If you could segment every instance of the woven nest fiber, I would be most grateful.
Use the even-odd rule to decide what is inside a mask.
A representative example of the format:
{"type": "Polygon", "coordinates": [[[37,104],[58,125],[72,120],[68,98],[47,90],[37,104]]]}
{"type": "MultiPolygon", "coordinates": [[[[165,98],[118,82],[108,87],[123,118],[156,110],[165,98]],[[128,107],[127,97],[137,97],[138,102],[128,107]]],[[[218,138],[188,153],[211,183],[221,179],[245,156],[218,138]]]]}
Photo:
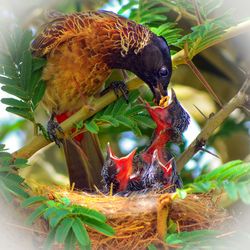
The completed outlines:
{"type": "MultiPolygon", "coordinates": [[[[164,249],[168,247],[163,240],[163,236],[167,229],[167,220],[172,219],[177,225],[177,231],[188,231],[200,229],[208,229],[215,228],[224,221],[227,216],[224,210],[218,208],[219,195],[215,197],[214,193],[195,195],[189,195],[184,199],[175,198],[171,199],[174,195],[169,193],[159,194],[133,195],[129,197],[109,196],[101,194],[91,194],[83,192],[71,191],[56,188],[52,189],[43,189],[42,194],[51,198],[56,197],[67,197],[71,202],[71,204],[75,204],[94,209],[104,214],[107,218],[107,223],[115,229],[116,233],[113,237],[109,237],[101,234],[91,229],[86,226],[92,243],[92,249],[145,249],[151,242],[157,245],[164,249]]],[[[54,249],[62,248],[59,246],[54,249]]]]}

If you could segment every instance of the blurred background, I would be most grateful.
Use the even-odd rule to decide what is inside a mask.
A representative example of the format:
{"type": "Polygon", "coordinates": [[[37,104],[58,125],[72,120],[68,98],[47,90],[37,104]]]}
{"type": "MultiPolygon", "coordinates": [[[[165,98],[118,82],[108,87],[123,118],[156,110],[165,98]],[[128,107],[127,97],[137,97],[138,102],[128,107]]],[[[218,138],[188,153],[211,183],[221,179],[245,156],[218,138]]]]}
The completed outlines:
{"type": "MultiPolygon", "coordinates": [[[[193,61],[213,88],[224,105],[237,93],[245,78],[239,67],[250,70],[250,31],[206,50],[195,57],[193,61]]],[[[134,10],[129,9],[122,14],[128,17],[136,11],[136,0],[30,0],[23,1],[15,0],[0,0],[0,30],[17,24],[26,29],[31,29],[34,35],[41,25],[47,21],[44,12],[52,9],[67,13],[82,11],[102,9],[109,10],[117,13],[124,5],[130,3],[134,10]]],[[[245,113],[239,110],[235,110],[222,126],[211,136],[207,148],[220,157],[218,158],[203,152],[196,154],[188,163],[183,171],[182,176],[185,182],[189,182],[194,178],[209,169],[217,167],[222,163],[236,159],[250,160],[249,150],[250,146],[250,122],[245,113]]],[[[184,143],[180,145],[168,145],[177,158],[189,143],[196,137],[206,121],[195,106],[199,108],[207,117],[211,114],[217,112],[219,108],[190,69],[184,65],[178,67],[173,74],[171,85],[175,90],[179,99],[192,118],[191,124],[185,135],[184,143]]],[[[67,173],[63,151],[53,144],[41,150],[30,159],[30,167],[24,169],[22,174],[27,180],[47,184],[68,185],[67,173]]],[[[9,152],[13,152],[20,148],[30,139],[33,132],[32,124],[6,111],[6,106],[0,102],[0,143],[6,144],[9,152]]],[[[114,128],[102,128],[99,134],[102,148],[105,149],[107,142],[111,142],[113,148],[117,155],[122,155],[126,154],[136,147],[142,148],[149,142],[152,130],[144,128],[143,135],[139,137],[124,127],[114,128]]],[[[219,15],[233,8],[232,18],[245,20],[249,15],[250,4],[243,0],[234,1],[230,0],[225,0],[219,10],[215,11],[214,15],[219,15]]],[[[183,28],[183,34],[190,32],[190,28],[194,25],[194,21],[184,16],[180,20],[177,12],[173,10],[166,14],[169,21],[178,21],[178,27],[183,28]]],[[[45,125],[49,116],[40,106],[37,110],[37,120],[45,125]]],[[[153,98],[146,86],[140,89],[147,99],[153,98]]],[[[8,96],[4,91],[0,90],[0,99],[8,96]]],[[[115,71],[111,79],[116,77],[115,71]]],[[[28,245],[23,249],[29,249],[28,245]]],[[[173,51],[178,49],[172,47],[173,51]]],[[[2,238],[6,237],[1,233],[2,238]]]]}
{"type": "MultiPolygon", "coordinates": [[[[249,51],[249,34],[243,34],[204,51],[194,58],[194,62],[203,74],[224,104],[237,92],[244,80],[244,75],[239,67],[246,69],[250,66],[249,51]]],[[[123,15],[128,16],[136,12],[137,1],[119,0],[108,1],[102,0],[97,1],[89,0],[42,0],[28,0],[24,2],[12,0],[6,1],[2,0],[0,6],[0,26],[6,28],[18,24],[25,29],[31,29],[35,33],[46,20],[45,12],[52,9],[67,13],[78,11],[82,11],[102,9],[118,12],[124,5],[128,6],[123,15]],[[129,8],[128,2],[133,10],[129,8]]],[[[187,182],[207,169],[215,167],[221,163],[236,159],[249,159],[249,143],[250,123],[242,111],[236,110],[224,124],[210,139],[208,149],[219,156],[219,159],[204,152],[196,154],[188,163],[183,173],[183,177],[187,182]]],[[[178,67],[173,74],[171,85],[175,90],[179,99],[192,118],[191,124],[185,135],[184,145],[169,145],[172,151],[177,157],[195,137],[205,123],[205,119],[196,108],[197,107],[207,116],[217,111],[218,107],[199,81],[187,66],[183,65],[178,67]]],[[[22,174],[27,178],[46,183],[67,184],[68,180],[63,152],[54,145],[50,145],[50,150],[43,149],[30,159],[32,167],[27,168],[22,174]]],[[[33,129],[30,123],[6,111],[4,104],[0,103],[0,142],[5,144],[9,151],[13,152],[18,149],[30,139],[33,129]]],[[[99,135],[102,147],[105,148],[108,141],[115,147],[115,151],[119,156],[128,153],[135,147],[144,147],[149,141],[152,131],[145,129],[142,137],[138,137],[125,128],[105,128],[100,131],[99,135]]],[[[223,1],[220,11],[216,10],[214,15],[219,15],[233,8],[233,19],[244,19],[250,15],[245,1],[239,1],[223,1]]],[[[174,10],[166,14],[169,21],[178,21],[178,27],[183,28],[183,34],[190,32],[190,27],[194,25],[194,20],[183,17],[179,20],[178,15],[174,10]]],[[[37,109],[37,118],[42,124],[46,124],[48,116],[42,108],[37,109]]],[[[151,98],[149,91],[146,86],[139,91],[151,98]]],[[[0,98],[7,97],[6,93],[0,90],[0,98]]],[[[115,73],[111,78],[115,78],[115,73]]]]}

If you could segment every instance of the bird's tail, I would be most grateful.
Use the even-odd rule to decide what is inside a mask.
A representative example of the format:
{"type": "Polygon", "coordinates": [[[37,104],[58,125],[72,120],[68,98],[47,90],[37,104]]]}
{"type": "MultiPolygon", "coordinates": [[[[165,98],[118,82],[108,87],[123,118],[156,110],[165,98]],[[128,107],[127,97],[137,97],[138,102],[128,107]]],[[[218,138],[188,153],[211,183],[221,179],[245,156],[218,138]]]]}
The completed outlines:
{"type": "MultiPolygon", "coordinates": [[[[96,134],[93,134],[89,132],[85,132],[78,135],[74,138],[68,138],[64,139],[63,144],[64,151],[67,164],[68,171],[70,182],[70,186],[75,186],[73,188],[88,191],[94,191],[96,186],[100,190],[102,177],[101,176],[101,171],[104,161],[100,146],[99,140],[96,134]]],[[[62,122],[62,119],[57,117],[58,123],[62,122]]],[[[64,120],[67,118],[66,115],[64,120]]]]}

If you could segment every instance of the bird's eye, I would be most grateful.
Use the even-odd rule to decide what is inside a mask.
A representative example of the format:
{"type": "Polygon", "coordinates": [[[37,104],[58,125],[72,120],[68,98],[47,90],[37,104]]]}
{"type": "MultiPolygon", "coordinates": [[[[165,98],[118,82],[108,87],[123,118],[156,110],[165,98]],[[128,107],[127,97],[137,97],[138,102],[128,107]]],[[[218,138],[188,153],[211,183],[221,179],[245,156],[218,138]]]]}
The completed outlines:
{"type": "Polygon", "coordinates": [[[166,77],[168,75],[168,71],[166,67],[164,66],[160,68],[159,72],[159,76],[162,77],[166,77]]]}

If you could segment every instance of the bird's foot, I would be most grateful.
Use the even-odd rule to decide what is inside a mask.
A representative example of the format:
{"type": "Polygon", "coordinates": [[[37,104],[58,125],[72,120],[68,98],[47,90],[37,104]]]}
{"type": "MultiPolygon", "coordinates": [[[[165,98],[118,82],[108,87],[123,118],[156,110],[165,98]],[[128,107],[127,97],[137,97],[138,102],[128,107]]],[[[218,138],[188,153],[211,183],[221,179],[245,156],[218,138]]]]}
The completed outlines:
{"type": "Polygon", "coordinates": [[[113,90],[117,97],[119,97],[121,93],[123,97],[128,104],[128,96],[129,92],[125,82],[123,81],[114,81],[110,83],[108,87],[104,89],[101,93],[101,96],[105,94],[111,90],[113,90]]]}
{"type": "Polygon", "coordinates": [[[49,120],[47,124],[47,132],[49,140],[56,143],[56,144],[59,148],[61,143],[62,143],[62,139],[58,138],[57,135],[57,131],[58,131],[63,134],[64,134],[63,129],[62,129],[57,121],[55,121],[55,113],[53,112],[50,119],[49,120]]]}

